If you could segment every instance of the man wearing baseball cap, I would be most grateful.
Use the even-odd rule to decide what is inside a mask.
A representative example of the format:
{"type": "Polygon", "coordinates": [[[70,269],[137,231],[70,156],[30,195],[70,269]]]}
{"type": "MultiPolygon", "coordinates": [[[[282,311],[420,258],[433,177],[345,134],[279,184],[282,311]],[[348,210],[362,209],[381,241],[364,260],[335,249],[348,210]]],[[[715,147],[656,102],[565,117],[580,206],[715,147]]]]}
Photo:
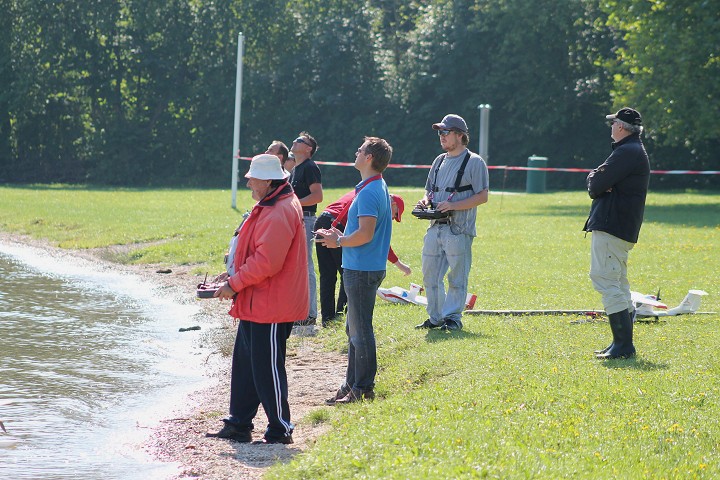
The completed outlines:
{"type": "Polygon", "coordinates": [[[613,339],[611,345],[602,350],[594,351],[598,359],[626,358],[634,356],[636,352],[633,342],[634,307],[632,303],[629,282],[627,276],[627,264],[630,251],[637,242],[643,219],[645,203],[649,183],[650,169],[649,159],[640,137],[643,130],[641,114],[632,108],[625,107],[605,117],[610,123],[613,152],[605,161],[588,175],[586,183],[589,196],[593,199],[589,215],[583,230],[592,234],[590,277],[594,288],[601,294],[604,308],[608,315],[613,339]]]}
{"type": "Polygon", "coordinates": [[[302,207],[287,179],[289,175],[282,167],[278,156],[263,153],[253,158],[246,179],[256,204],[240,228],[234,256],[235,270],[214,296],[223,299],[233,299],[229,314],[239,321],[232,362],[229,418],[223,420],[224,426],[220,431],[207,436],[231,439],[245,443],[252,441],[253,420],[261,403],[268,419],[268,426],[260,443],[293,444],[292,434],[294,427],[290,420],[287,378],[285,366],[286,342],[291,333],[294,321],[308,315],[308,296],[307,253],[302,207]],[[281,293],[283,301],[277,301],[281,293]]]}
{"type": "Polygon", "coordinates": [[[422,258],[423,281],[428,300],[427,311],[429,318],[415,328],[459,330],[463,327],[461,319],[466,301],[471,261],[471,248],[476,232],[477,207],[487,202],[489,194],[489,175],[485,162],[479,155],[468,150],[469,135],[466,123],[462,117],[451,113],[444,117],[440,123],[433,124],[432,128],[437,131],[441,148],[447,152],[435,158],[426,182],[425,195],[417,204],[421,208],[433,207],[438,211],[450,213],[449,217],[431,220],[424,239],[422,258]],[[446,295],[443,279],[447,273],[448,290],[446,295]]]}

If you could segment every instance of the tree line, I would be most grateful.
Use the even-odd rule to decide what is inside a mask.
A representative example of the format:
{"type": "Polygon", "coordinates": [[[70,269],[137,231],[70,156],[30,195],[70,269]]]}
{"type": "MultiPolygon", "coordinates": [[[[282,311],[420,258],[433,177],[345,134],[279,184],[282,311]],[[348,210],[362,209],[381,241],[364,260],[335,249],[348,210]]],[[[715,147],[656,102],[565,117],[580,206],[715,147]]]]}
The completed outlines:
{"type": "MultiPolygon", "coordinates": [[[[549,157],[549,166],[593,168],[609,154],[609,130],[603,116],[629,104],[643,113],[646,139],[653,169],[720,169],[720,11],[717,0],[676,0],[672,2],[593,0],[173,0],[0,0],[0,173],[0,183],[58,182],[134,186],[228,186],[230,177],[238,32],[245,36],[240,156],[259,154],[274,138],[290,143],[301,130],[309,131],[320,144],[315,160],[349,161],[365,135],[382,136],[395,147],[393,163],[428,164],[440,152],[437,137],[430,127],[447,113],[461,114],[469,124],[472,148],[477,149],[480,104],[491,104],[488,165],[524,165],[531,154],[549,157]]],[[[720,185],[716,176],[654,176],[653,188],[720,185]]],[[[387,179],[395,184],[422,185],[428,170],[388,170],[387,179]]],[[[323,184],[354,185],[358,175],[350,168],[326,167],[323,184]]],[[[495,171],[492,188],[524,185],[524,174],[495,171]]],[[[578,188],[584,181],[575,174],[548,175],[550,188],[578,188]]]]}

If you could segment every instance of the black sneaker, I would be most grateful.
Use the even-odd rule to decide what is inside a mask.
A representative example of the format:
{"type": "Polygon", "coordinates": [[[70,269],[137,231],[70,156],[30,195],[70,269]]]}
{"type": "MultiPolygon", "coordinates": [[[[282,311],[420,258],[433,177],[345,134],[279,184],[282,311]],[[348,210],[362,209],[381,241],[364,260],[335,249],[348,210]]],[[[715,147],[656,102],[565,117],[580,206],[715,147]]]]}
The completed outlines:
{"type": "Polygon", "coordinates": [[[230,439],[242,443],[248,443],[252,441],[252,428],[245,427],[241,427],[234,422],[227,419],[223,419],[224,425],[220,431],[216,433],[207,433],[206,437],[230,439]]]}
{"type": "Polygon", "coordinates": [[[373,390],[362,391],[357,389],[352,389],[347,395],[342,398],[336,400],[335,405],[339,405],[353,403],[363,401],[371,401],[375,399],[375,395],[373,390]]]}
{"type": "Polygon", "coordinates": [[[445,323],[444,319],[442,324],[437,325],[432,323],[430,319],[426,319],[422,324],[419,324],[414,327],[417,329],[429,329],[440,328],[444,328],[445,324],[445,323]]]}
{"type": "Polygon", "coordinates": [[[294,444],[293,440],[292,435],[287,435],[283,437],[273,438],[264,437],[262,440],[259,440],[252,442],[255,445],[279,444],[294,444]]]}
{"type": "Polygon", "coordinates": [[[325,403],[328,405],[335,405],[336,402],[344,397],[353,390],[345,384],[341,387],[340,387],[334,396],[326,400],[325,403]]]}
{"type": "Polygon", "coordinates": [[[440,328],[445,331],[457,331],[462,329],[462,328],[461,324],[457,321],[452,319],[444,319],[444,323],[440,328]]]}
{"type": "Polygon", "coordinates": [[[331,317],[326,318],[322,318],[322,319],[321,323],[323,328],[328,328],[331,324],[336,323],[339,321],[338,315],[336,315],[331,317]]]}

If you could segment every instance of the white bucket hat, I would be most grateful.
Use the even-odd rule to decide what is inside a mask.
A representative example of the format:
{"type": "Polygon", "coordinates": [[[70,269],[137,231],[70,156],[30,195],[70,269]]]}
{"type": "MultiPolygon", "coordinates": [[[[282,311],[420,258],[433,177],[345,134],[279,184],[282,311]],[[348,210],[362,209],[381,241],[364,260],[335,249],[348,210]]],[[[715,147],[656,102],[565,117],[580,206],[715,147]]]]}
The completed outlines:
{"type": "Polygon", "coordinates": [[[253,178],[261,180],[279,180],[286,179],[291,174],[282,168],[279,158],[277,156],[269,154],[261,154],[252,158],[249,171],[245,174],[245,178],[253,178]]]}

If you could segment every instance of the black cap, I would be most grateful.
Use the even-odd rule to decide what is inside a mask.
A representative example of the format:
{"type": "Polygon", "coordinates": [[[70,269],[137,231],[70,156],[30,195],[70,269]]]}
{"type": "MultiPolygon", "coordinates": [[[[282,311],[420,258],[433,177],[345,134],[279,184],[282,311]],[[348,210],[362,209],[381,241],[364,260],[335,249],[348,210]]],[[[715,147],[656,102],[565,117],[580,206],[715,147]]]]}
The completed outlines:
{"type": "Polygon", "coordinates": [[[642,118],[639,112],[633,109],[628,107],[624,107],[619,110],[614,114],[606,115],[606,119],[610,120],[613,119],[617,119],[629,124],[638,126],[642,125],[642,118]]]}

